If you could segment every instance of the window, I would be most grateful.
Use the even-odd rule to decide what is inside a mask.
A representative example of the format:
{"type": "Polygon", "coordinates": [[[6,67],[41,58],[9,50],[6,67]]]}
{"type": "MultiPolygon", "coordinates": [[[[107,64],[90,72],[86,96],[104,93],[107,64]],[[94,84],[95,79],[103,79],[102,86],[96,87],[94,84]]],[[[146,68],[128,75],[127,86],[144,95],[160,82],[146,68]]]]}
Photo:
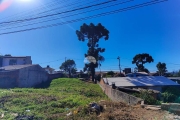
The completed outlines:
{"type": "Polygon", "coordinates": [[[15,59],[10,59],[9,61],[9,65],[17,65],[17,60],[15,59]]]}

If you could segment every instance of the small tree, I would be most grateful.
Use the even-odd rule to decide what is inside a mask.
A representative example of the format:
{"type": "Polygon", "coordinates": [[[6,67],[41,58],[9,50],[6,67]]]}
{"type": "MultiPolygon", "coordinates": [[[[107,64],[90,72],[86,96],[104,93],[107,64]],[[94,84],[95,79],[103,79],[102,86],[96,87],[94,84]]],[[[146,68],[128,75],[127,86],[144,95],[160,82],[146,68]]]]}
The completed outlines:
{"type": "Polygon", "coordinates": [[[139,54],[135,55],[133,59],[132,64],[136,64],[137,68],[138,68],[138,72],[145,72],[149,73],[148,68],[147,70],[144,66],[145,63],[149,63],[154,62],[154,58],[153,60],[152,56],[148,55],[150,54],[144,53],[143,54],[139,54]]]}
{"type": "Polygon", "coordinates": [[[74,71],[75,69],[76,71],[76,65],[74,60],[70,60],[70,59],[66,61],[61,64],[60,69],[66,71],[64,72],[68,72],[69,73],[69,77],[71,77],[71,75],[74,71]]]}
{"type": "Polygon", "coordinates": [[[163,76],[165,72],[167,72],[166,64],[165,63],[157,62],[159,63],[155,66],[157,67],[159,76],[163,76]]]}
{"type": "Polygon", "coordinates": [[[109,75],[114,76],[115,73],[112,71],[110,71],[106,74],[109,75]]]}

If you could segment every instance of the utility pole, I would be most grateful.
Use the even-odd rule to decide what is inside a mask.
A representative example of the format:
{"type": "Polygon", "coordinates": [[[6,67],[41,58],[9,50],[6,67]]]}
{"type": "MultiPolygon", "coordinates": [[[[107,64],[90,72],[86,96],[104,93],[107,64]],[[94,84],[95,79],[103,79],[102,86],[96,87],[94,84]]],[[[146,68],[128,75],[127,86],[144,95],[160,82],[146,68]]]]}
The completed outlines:
{"type": "Polygon", "coordinates": [[[121,78],[121,71],[120,62],[120,58],[119,55],[117,59],[119,60],[119,64],[120,76],[121,78]]]}

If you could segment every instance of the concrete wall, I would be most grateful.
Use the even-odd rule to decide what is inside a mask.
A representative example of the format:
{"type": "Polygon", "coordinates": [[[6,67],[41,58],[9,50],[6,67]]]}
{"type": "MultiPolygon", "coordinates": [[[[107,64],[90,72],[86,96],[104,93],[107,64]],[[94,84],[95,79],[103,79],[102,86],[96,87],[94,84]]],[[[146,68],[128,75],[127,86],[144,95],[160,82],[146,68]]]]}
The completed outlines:
{"type": "Polygon", "coordinates": [[[48,80],[57,79],[58,78],[62,78],[63,77],[63,73],[57,73],[53,74],[48,74],[48,80]]]}
{"type": "Polygon", "coordinates": [[[33,65],[35,66],[26,67],[19,70],[19,82],[18,87],[33,87],[38,84],[42,84],[40,83],[44,82],[48,80],[48,75],[46,71],[38,65],[33,65]]]}
{"type": "Polygon", "coordinates": [[[25,63],[26,64],[32,64],[31,56],[26,56],[25,63]]]}
{"type": "Polygon", "coordinates": [[[0,74],[0,88],[6,88],[23,87],[33,87],[44,82],[48,80],[48,75],[46,71],[41,67],[38,65],[34,65],[26,67],[16,70],[10,71],[1,71],[0,74]]]}
{"type": "Polygon", "coordinates": [[[19,83],[18,77],[19,79],[19,73],[18,75],[19,71],[20,70],[15,70],[15,71],[1,72],[0,73],[0,88],[13,88],[18,86],[18,81],[19,83]]]}
{"type": "Polygon", "coordinates": [[[118,102],[124,102],[130,105],[140,104],[142,102],[140,101],[144,101],[142,99],[138,98],[123,92],[116,89],[112,89],[112,87],[104,83],[102,79],[99,84],[102,89],[107,96],[113,101],[118,102]]]}

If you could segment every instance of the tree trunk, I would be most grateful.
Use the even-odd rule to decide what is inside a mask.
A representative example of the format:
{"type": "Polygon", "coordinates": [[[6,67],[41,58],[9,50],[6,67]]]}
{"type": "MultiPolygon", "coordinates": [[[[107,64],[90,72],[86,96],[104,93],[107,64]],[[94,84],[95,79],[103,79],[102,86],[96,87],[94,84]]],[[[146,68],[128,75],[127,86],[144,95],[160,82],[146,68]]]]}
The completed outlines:
{"type": "Polygon", "coordinates": [[[68,70],[69,74],[69,78],[71,78],[71,73],[70,69],[68,70]]]}
{"type": "Polygon", "coordinates": [[[92,81],[96,83],[96,80],[94,79],[95,77],[95,68],[92,68],[91,75],[92,73],[92,81]]]}

